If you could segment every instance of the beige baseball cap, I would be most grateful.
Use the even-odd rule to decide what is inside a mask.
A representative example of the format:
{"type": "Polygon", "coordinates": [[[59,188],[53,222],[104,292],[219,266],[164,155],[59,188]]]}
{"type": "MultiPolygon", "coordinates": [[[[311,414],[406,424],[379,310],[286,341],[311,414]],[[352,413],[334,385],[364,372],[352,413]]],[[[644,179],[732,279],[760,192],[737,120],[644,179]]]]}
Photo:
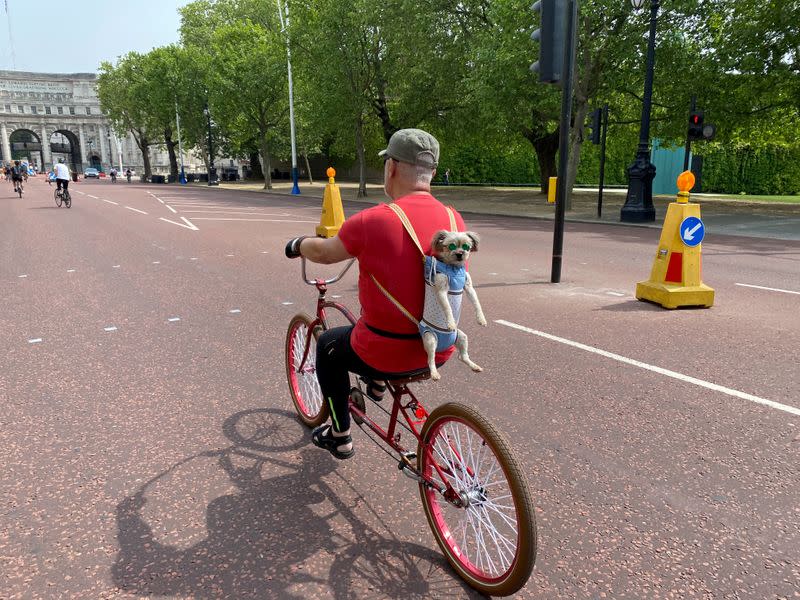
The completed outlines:
{"type": "Polygon", "coordinates": [[[378,153],[380,157],[388,157],[403,162],[435,169],[439,159],[439,143],[432,135],[420,129],[402,129],[397,131],[391,136],[387,148],[378,153]]]}

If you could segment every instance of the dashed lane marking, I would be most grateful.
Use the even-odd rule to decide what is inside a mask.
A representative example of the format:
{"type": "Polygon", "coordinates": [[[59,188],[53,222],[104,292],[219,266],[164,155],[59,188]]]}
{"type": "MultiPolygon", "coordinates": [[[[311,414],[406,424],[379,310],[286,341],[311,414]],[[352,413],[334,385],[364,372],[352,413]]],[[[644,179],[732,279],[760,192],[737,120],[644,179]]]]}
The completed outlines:
{"type": "Polygon", "coordinates": [[[112,268],[120,268],[121,265],[112,265],[112,268]]]}
{"type": "Polygon", "coordinates": [[[281,303],[285,306],[293,305],[294,303],[290,301],[285,301],[281,303]]]}
{"type": "Polygon", "coordinates": [[[800,291],[795,291],[768,287],[756,285],[740,283],[735,283],[735,285],[745,287],[759,289],[768,291],[772,291],[784,293],[800,295],[800,291]]]}
{"type": "Polygon", "coordinates": [[[625,296],[626,294],[618,292],[612,291],[606,291],[606,294],[614,296],[621,297],[625,296]]]}
{"type": "Polygon", "coordinates": [[[111,200],[105,199],[100,199],[104,202],[115,205],[119,205],[117,204],[119,203],[111,200]]]}
{"type": "Polygon", "coordinates": [[[99,199],[99,198],[95,196],[90,194],[86,194],[89,198],[98,199],[99,199]]]}
{"type": "Polygon", "coordinates": [[[177,214],[177,211],[171,206],[167,204],[165,204],[166,208],[168,208],[172,213],[177,214]]]}
{"type": "Polygon", "coordinates": [[[188,260],[194,261],[198,260],[198,257],[190,257],[190,259],[188,260]]]}
{"type": "Polygon", "coordinates": [[[800,417],[800,408],[787,405],[709,382],[666,369],[645,363],[581,343],[529,328],[515,323],[503,320],[495,320],[496,323],[570,346],[627,364],[647,370],[731,396],[766,406],[792,414],[800,417]]]}
{"type": "Polygon", "coordinates": [[[241,313],[241,309],[232,309],[228,311],[230,312],[228,313],[235,314],[241,313]]]}
{"type": "Polygon", "coordinates": [[[114,326],[109,326],[104,328],[104,331],[109,332],[116,331],[118,327],[114,326]]]}
{"type": "Polygon", "coordinates": [[[148,213],[142,210],[134,208],[129,206],[125,206],[126,209],[137,212],[143,214],[147,215],[148,213]]]}
{"type": "Polygon", "coordinates": [[[152,264],[161,264],[160,261],[152,261],[152,264]]]}
{"type": "Polygon", "coordinates": [[[176,322],[181,320],[180,317],[171,317],[166,320],[169,322],[176,322]]]}
{"type": "Polygon", "coordinates": [[[67,269],[67,271],[68,273],[72,273],[76,272],[76,269],[67,269]]]}
{"type": "Polygon", "coordinates": [[[17,276],[19,277],[17,278],[27,278],[28,276],[28,274],[22,274],[17,276]]]}
{"type": "Polygon", "coordinates": [[[41,338],[31,338],[33,339],[29,339],[28,342],[30,344],[40,343],[44,340],[41,338]]]}

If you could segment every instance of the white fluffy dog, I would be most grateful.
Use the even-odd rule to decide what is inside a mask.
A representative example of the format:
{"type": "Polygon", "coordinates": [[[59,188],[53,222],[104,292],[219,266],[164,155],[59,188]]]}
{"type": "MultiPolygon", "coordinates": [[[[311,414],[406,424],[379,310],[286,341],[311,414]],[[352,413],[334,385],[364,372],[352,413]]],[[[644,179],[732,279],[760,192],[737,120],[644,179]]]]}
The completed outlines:
{"type": "Polygon", "coordinates": [[[477,373],[483,369],[471,360],[468,354],[468,339],[465,333],[458,328],[457,323],[460,314],[462,298],[464,291],[474,305],[478,323],[485,327],[487,323],[469,274],[464,266],[471,252],[478,251],[479,236],[473,232],[441,231],[436,232],[432,240],[433,256],[426,256],[425,269],[426,289],[424,313],[419,325],[423,343],[427,353],[431,378],[438,381],[441,377],[435,365],[435,354],[455,344],[458,354],[458,358],[477,373]]]}

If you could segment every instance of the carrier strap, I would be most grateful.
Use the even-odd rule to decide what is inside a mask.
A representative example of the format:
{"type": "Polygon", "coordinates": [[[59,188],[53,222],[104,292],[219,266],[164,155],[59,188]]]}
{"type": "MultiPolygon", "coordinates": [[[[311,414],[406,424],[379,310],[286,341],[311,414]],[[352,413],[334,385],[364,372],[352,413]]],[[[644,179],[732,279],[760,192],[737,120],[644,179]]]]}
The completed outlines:
{"type": "MultiPolygon", "coordinates": [[[[414,243],[419,250],[422,256],[423,265],[426,257],[421,244],[412,224],[403,210],[400,206],[391,202],[388,206],[397,216],[414,243]]],[[[390,292],[383,287],[374,276],[370,273],[371,278],[378,288],[393,305],[416,326],[419,327],[419,322],[397,299],[392,296],[390,292]]],[[[457,227],[455,217],[452,208],[446,205],[446,208],[450,223],[450,231],[456,231],[457,227]]]]}

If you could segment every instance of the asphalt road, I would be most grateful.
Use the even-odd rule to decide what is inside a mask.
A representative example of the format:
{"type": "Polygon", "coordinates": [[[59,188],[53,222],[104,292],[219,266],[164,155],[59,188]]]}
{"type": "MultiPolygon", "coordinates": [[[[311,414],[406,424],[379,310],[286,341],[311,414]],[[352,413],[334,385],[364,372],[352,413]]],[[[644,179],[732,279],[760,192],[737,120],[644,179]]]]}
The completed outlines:
{"type": "MultiPolygon", "coordinates": [[[[31,179],[22,200],[0,187],[0,275],[4,304],[0,317],[0,441],[4,464],[0,480],[0,598],[194,597],[207,598],[476,598],[446,565],[427,527],[415,485],[358,431],[356,458],[340,463],[311,445],[308,433],[293,416],[284,372],[283,339],[291,315],[314,308],[314,291],[299,280],[299,264],[282,257],[285,239],[312,232],[321,212],[318,199],[210,189],[83,182],[73,185],[73,208],[56,208],[49,185],[31,179]]],[[[800,242],[712,235],[703,243],[703,280],[717,291],[712,309],[667,311],[633,298],[634,284],[648,276],[659,233],[654,229],[568,222],[561,285],[549,284],[553,223],[540,220],[466,214],[467,222],[484,240],[470,267],[490,326],[479,329],[468,306],[460,322],[470,336],[470,356],[486,370],[476,375],[455,360],[443,369],[443,381],[417,386],[428,409],[451,399],[473,404],[507,434],[527,471],[536,504],[540,546],[535,572],[519,598],[718,598],[731,599],[800,598],[800,242]]],[[[350,274],[331,291],[356,308],[355,274],[350,274]]]]}

